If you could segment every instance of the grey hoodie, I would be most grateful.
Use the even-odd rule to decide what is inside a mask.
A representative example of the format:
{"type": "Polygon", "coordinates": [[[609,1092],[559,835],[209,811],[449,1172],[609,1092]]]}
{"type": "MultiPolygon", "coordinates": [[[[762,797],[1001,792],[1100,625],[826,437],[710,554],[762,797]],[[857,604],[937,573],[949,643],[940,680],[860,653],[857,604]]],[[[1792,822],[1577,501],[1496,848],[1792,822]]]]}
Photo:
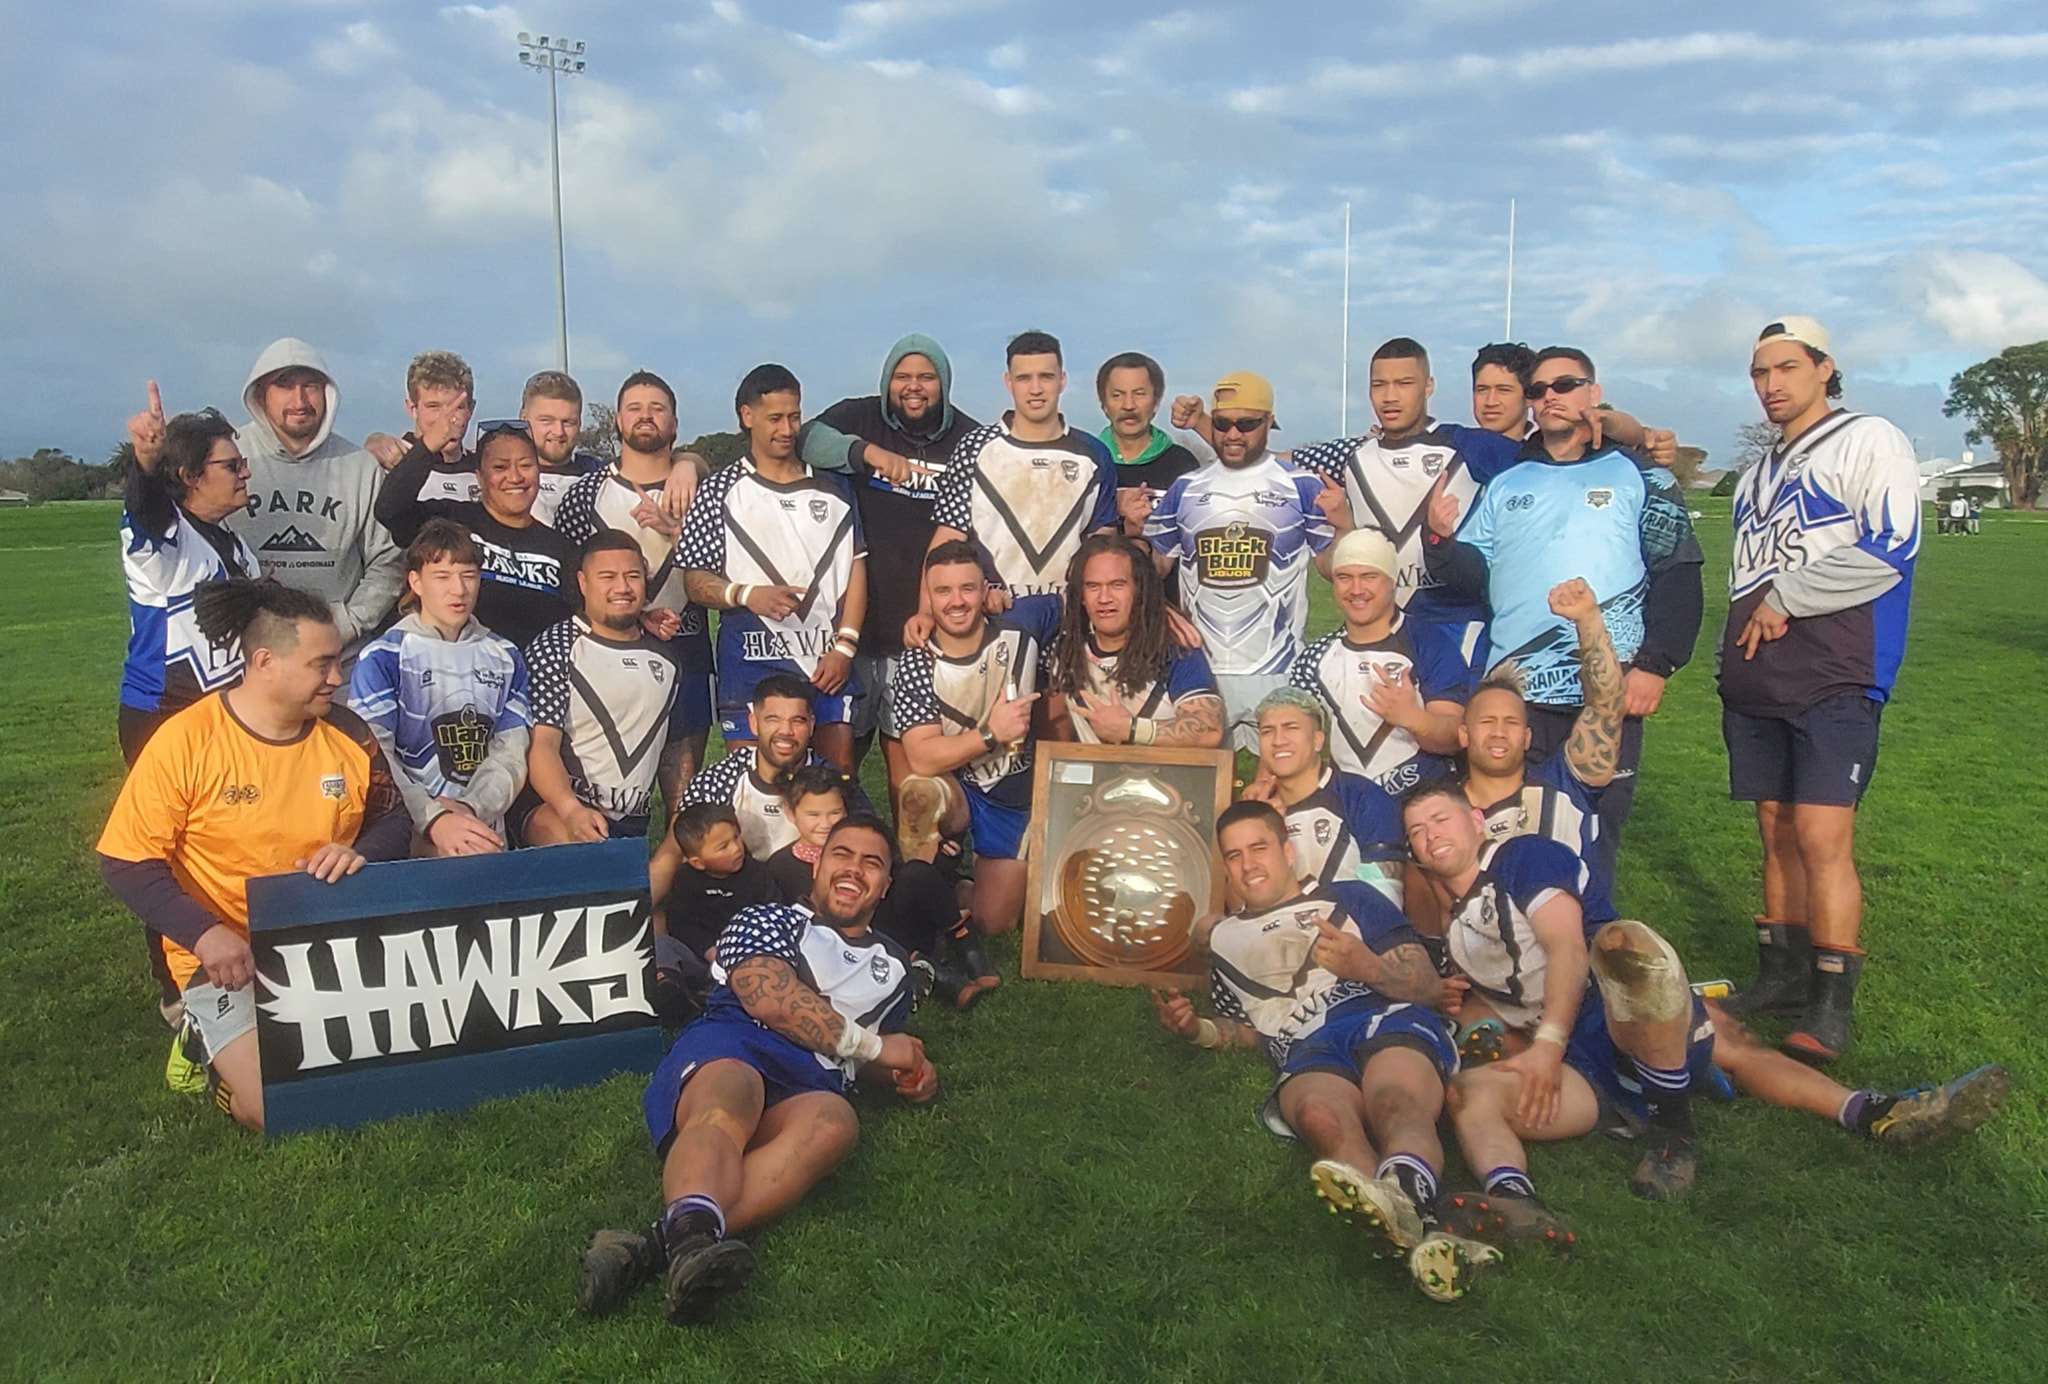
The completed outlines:
{"type": "Polygon", "coordinates": [[[238,431],[236,442],[251,466],[247,512],[230,524],[255,550],[265,574],[322,596],[331,605],[348,660],[392,610],[403,581],[403,554],[373,512],[384,473],[370,453],[332,430],[339,394],[322,356],[302,340],[284,337],[265,348],[251,369],[243,395],[251,420],[238,431]],[[326,379],[326,415],[311,448],[294,458],[275,433],[262,408],[260,387],[265,378],[293,366],[314,370],[326,379]]]}

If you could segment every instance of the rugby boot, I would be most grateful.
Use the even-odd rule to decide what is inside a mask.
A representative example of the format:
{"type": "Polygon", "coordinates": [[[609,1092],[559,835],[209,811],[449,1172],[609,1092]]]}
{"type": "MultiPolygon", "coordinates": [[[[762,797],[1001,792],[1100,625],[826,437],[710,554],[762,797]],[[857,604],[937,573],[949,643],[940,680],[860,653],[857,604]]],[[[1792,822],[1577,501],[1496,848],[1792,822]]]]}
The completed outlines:
{"type": "Polygon", "coordinates": [[[944,778],[915,775],[905,779],[899,791],[898,810],[898,846],[904,858],[932,862],[937,855],[941,835],[940,826],[950,802],[951,787],[944,778]]]}
{"type": "Polygon", "coordinates": [[[980,990],[993,990],[1001,985],[1001,976],[985,951],[980,933],[970,925],[964,925],[952,937],[954,952],[964,973],[971,978],[980,990]]]}
{"type": "Polygon", "coordinates": [[[707,1320],[719,1300],[743,1288],[753,1273],[754,1259],[750,1248],[740,1240],[715,1238],[705,1231],[681,1236],[668,1254],[665,1290],[665,1312],[670,1324],[685,1325],[707,1320]]]}
{"type": "Polygon", "coordinates": [[[1459,1031],[1457,1042],[1461,1066],[1467,1068],[1488,1065],[1505,1057],[1505,1029],[1499,1019],[1490,1017],[1465,1026],[1459,1031]]]}
{"type": "Polygon", "coordinates": [[[1493,1245],[1459,1236],[1442,1229],[1430,1231],[1408,1254],[1407,1263],[1410,1276],[1426,1297],[1438,1302],[1453,1302],[1465,1295],[1483,1271],[1499,1264],[1503,1258],[1502,1252],[1493,1245]]]}
{"type": "Polygon", "coordinates": [[[1790,1016],[1799,1014],[1808,1004],[1812,992],[1813,952],[1809,930],[1804,924],[1779,922],[1758,918],[1756,922],[1759,951],[1758,976],[1749,984],[1735,990],[1717,1003],[1729,1014],[1744,1017],[1761,1014],[1790,1016]]]}
{"type": "Polygon", "coordinates": [[[1802,1017],[1781,1044],[1788,1054],[1822,1066],[1837,1059],[1849,1048],[1855,993],[1866,956],[1860,950],[1814,947],[1814,991],[1802,1017]]]}
{"type": "Polygon", "coordinates": [[[1538,1245],[1564,1258],[1576,1249],[1576,1235],[1566,1222],[1536,1197],[1508,1192],[1490,1193],[1474,1191],[1450,1193],[1440,1201],[1440,1215],[1446,1229],[1463,1238],[1480,1240],[1498,1246],[1517,1244],[1538,1245]]]}
{"type": "Polygon", "coordinates": [[[173,1033],[165,1070],[166,1085],[174,1093],[189,1095],[204,1093],[208,1086],[207,1070],[199,1055],[201,1048],[191,1027],[181,1017],[180,1025],[173,1033]]]}
{"type": "Polygon", "coordinates": [[[665,1259],[658,1238],[653,1233],[607,1229],[595,1232],[580,1256],[577,1291],[577,1310],[591,1316],[605,1315],[623,1304],[634,1289],[658,1274],[665,1259]]]}
{"type": "Polygon", "coordinates": [[[1872,1101],[1865,1110],[1857,1131],[1876,1142],[1898,1148],[1918,1147],[1945,1135],[1972,1131],[1990,1119],[2002,1105],[2010,1090],[2010,1074],[2002,1064],[1990,1064],[1973,1070],[1938,1086],[1912,1089],[1872,1101]]]}
{"type": "Polygon", "coordinates": [[[1312,1166],[1311,1179],[1318,1196],[1324,1200],[1333,1214],[1340,1214],[1348,1220],[1360,1222],[1383,1237],[1395,1252],[1405,1257],[1423,1240],[1426,1230],[1419,1208],[1393,1178],[1371,1178],[1356,1168],[1335,1159],[1321,1159],[1312,1166]]]}
{"type": "Polygon", "coordinates": [[[1677,1201],[1689,1195],[1697,1179],[1698,1157],[1696,1140],[1690,1135],[1654,1130],[1650,1136],[1656,1140],[1644,1155],[1630,1179],[1631,1190],[1638,1196],[1655,1201],[1677,1201]]]}

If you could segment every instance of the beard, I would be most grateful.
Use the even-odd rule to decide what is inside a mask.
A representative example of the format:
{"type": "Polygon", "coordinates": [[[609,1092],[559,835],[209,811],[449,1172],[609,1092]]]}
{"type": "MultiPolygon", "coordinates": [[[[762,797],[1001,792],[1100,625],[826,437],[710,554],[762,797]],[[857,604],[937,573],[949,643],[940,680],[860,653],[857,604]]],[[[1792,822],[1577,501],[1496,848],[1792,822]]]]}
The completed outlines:
{"type": "Polygon", "coordinates": [[[676,433],[636,427],[620,434],[622,448],[645,455],[667,455],[673,451],[676,439],[676,433]]]}
{"type": "Polygon", "coordinates": [[[626,632],[639,628],[641,616],[637,613],[629,615],[606,610],[592,616],[593,622],[611,631],[626,632]]]}

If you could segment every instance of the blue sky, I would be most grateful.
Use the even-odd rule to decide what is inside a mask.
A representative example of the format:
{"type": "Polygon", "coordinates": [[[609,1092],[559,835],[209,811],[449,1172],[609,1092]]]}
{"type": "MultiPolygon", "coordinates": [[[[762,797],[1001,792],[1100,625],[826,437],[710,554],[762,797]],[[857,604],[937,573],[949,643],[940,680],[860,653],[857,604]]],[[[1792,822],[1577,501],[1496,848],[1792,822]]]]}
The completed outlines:
{"type": "Polygon", "coordinates": [[[1287,438],[1312,441],[1338,429],[1342,203],[1353,202],[1351,425],[1363,428],[1365,357],[1387,335],[1414,334],[1435,353],[1440,416],[1465,419],[1470,351],[1502,333],[1508,199],[1518,200],[1515,336],[1588,348],[1616,402],[1719,453],[1757,410],[1744,381],[1746,344],[1772,315],[1809,311],[1831,326],[1854,406],[1891,415],[1932,456],[1963,445],[1938,408],[1950,374],[2005,345],[2048,336],[2048,12],[1967,0],[1714,7],[1478,0],[1161,8],[995,0],[458,6],[246,0],[34,6],[7,0],[6,255],[0,261],[0,453],[48,444],[103,456],[154,374],[173,409],[212,403],[234,412],[249,362],[272,337],[298,334],[328,352],[344,395],[338,425],[352,436],[401,424],[402,369],[416,349],[455,348],[476,366],[483,411],[510,412],[526,374],[553,361],[545,84],[516,63],[516,32],[565,32],[588,43],[589,73],[562,86],[572,367],[595,398],[643,364],[677,386],[685,435],[731,426],[730,391],[748,366],[774,358],[798,371],[813,407],[873,387],[882,351],[902,331],[931,331],[953,352],[961,404],[986,416],[998,407],[1002,342],[1027,325],[1054,330],[1069,348],[1069,419],[1094,429],[1093,367],[1113,350],[1148,349],[1189,392],[1238,367],[1272,376],[1287,438]]]}

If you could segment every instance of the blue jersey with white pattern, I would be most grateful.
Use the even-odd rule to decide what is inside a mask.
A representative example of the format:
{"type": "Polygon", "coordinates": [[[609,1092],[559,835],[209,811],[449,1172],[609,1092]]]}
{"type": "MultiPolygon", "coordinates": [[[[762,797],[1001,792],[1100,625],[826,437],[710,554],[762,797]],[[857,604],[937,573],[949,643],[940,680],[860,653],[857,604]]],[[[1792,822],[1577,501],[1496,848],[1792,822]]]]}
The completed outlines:
{"type": "Polygon", "coordinates": [[[1500,841],[1527,835],[1550,839],[1574,853],[1581,862],[1582,878],[1577,890],[1589,926],[1613,920],[1617,915],[1612,900],[1613,879],[1608,871],[1596,875],[1593,863],[1604,855],[1595,849],[1599,836],[1598,804],[1601,790],[1590,787],[1577,777],[1563,748],[1525,768],[1523,789],[1490,804],[1478,804],[1489,840],[1500,841]]]}
{"type": "Polygon", "coordinates": [[[1577,462],[1525,460],[1488,485],[1455,537],[1484,556],[1488,566],[1489,642],[1495,664],[1514,662],[1522,672],[1527,700],[1543,706],[1581,703],[1576,627],[1550,610],[1549,591],[1564,580],[1583,577],[1598,599],[1619,662],[1629,663],[1643,640],[1645,603],[1650,569],[1694,547],[1688,508],[1669,472],[1640,463],[1618,448],[1607,447],[1577,462]]]}
{"type": "MultiPolygon", "coordinates": [[[[915,1004],[909,956],[893,941],[873,929],[850,935],[820,920],[807,903],[750,905],[736,913],[717,939],[712,975],[716,984],[706,1004],[705,1021],[744,1022],[768,1029],[748,1012],[729,986],[729,975],[748,959],[768,956],[789,966],[802,984],[819,994],[846,1022],[890,1033],[902,1031],[915,1004]]],[[[858,1063],[829,1054],[812,1053],[821,1067],[840,1071],[849,1082],[855,1077],[858,1063]]]]}
{"type": "Polygon", "coordinates": [[[1581,898],[1585,877],[1584,863],[1566,847],[1538,836],[1521,836],[1483,846],[1479,873],[1471,887],[1452,904],[1445,939],[1453,961],[1510,1027],[1523,1028],[1538,1022],[1542,1014],[1548,957],[1530,919],[1557,895],[1581,898]]]}
{"type": "MultiPolygon", "coordinates": [[[[943,735],[980,735],[998,699],[1013,700],[1036,691],[1044,650],[1056,636],[1061,616],[1062,601],[1056,596],[1027,596],[985,622],[982,642],[976,651],[957,657],[943,653],[935,639],[920,649],[909,649],[899,658],[895,683],[895,712],[899,728],[905,731],[924,725],[936,725],[943,735]]],[[[1016,748],[1000,745],[953,771],[962,785],[1008,807],[1030,807],[1034,745],[1028,736],[1016,748]]]]}
{"type": "Polygon", "coordinates": [[[483,760],[494,735],[531,727],[526,662],[514,644],[472,622],[473,634],[454,641],[399,625],[365,646],[352,671],[348,704],[366,723],[390,733],[401,771],[432,796],[457,796],[483,760]]]}

